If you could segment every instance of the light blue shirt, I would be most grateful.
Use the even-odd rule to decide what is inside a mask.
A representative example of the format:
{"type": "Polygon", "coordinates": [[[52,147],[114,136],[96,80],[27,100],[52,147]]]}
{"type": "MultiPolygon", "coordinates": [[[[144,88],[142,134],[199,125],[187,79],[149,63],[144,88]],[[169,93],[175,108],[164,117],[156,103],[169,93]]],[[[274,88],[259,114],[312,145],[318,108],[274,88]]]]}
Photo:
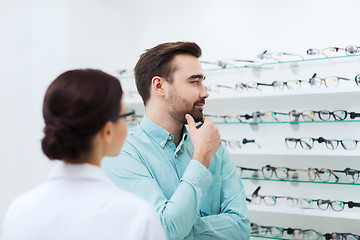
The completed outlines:
{"type": "Polygon", "coordinates": [[[198,161],[192,159],[193,148],[188,131],[184,128],[181,142],[176,146],[173,140],[174,136],[148,118],[145,115],[140,124],[136,127],[130,130],[121,154],[117,157],[103,159],[102,166],[106,174],[120,187],[134,193],[153,204],[160,218],[168,239],[194,239],[198,240],[205,239],[226,239],[237,240],[250,238],[250,227],[243,184],[236,173],[235,167],[226,148],[222,144],[214,156],[208,169],[198,161]]]}

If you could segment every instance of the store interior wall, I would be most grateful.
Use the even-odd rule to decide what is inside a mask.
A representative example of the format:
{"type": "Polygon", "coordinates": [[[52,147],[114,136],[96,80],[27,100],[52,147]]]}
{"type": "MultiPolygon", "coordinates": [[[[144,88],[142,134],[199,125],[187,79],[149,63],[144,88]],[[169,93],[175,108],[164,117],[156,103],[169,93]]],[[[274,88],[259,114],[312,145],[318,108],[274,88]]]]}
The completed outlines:
{"type": "Polygon", "coordinates": [[[0,225],[2,226],[4,217],[11,201],[16,197],[44,181],[48,174],[51,164],[41,152],[40,140],[42,136],[43,123],[42,116],[42,102],[45,91],[51,80],[67,68],[68,60],[68,22],[67,1],[56,0],[52,1],[0,0],[0,109],[1,113],[0,122],[0,157],[0,225]]]}
{"type": "Polygon", "coordinates": [[[153,1],[139,0],[135,1],[99,0],[0,0],[0,130],[0,226],[2,224],[5,213],[11,201],[17,196],[43,182],[48,174],[51,164],[41,152],[40,141],[42,134],[43,122],[41,113],[43,96],[48,85],[56,76],[67,69],[88,67],[101,69],[116,76],[119,69],[133,67],[138,57],[144,50],[162,42],[183,40],[197,42],[203,50],[203,60],[215,60],[236,58],[245,59],[256,59],[256,55],[265,50],[305,54],[306,49],[334,46],[359,45],[360,34],[358,16],[359,2],[355,0],[321,0],[317,1],[303,0],[286,1],[280,0],[223,0],[176,1],[158,0],[153,1]]]}

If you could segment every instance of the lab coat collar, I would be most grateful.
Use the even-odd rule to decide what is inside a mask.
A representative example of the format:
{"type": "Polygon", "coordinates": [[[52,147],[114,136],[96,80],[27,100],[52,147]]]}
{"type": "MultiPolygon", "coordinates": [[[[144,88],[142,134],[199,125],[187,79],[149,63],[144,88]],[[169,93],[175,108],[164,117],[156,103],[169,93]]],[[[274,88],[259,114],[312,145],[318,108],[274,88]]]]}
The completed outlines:
{"type": "Polygon", "coordinates": [[[87,163],[79,164],[64,163],[63,161],[58,161],[53,168],[48,178],[49,180],[68,179],[82,179],[95,180],[104,181],[113,184],[110,180],[105,174],[100,167],[90,164],[87,163]]]}

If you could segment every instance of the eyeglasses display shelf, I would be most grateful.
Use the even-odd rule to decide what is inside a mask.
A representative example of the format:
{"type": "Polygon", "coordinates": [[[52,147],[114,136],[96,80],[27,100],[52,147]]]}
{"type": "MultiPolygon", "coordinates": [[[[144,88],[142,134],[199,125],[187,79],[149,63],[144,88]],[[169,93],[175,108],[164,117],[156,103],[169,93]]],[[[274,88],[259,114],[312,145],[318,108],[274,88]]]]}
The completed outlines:
{"type": "Polygon", "coordinates": [[[264,178],[243,177],[242,177],[242,180],[247,181],[256,182],[256,183],[264,181],[267,182],[281,182],[294,183],[317,184],[336,185],[341,185],[356,186],[360,186],[360,182],[350,183],[352,182],[343,182],[327,181],[329,182],[323,181],[318,181],[300,180],[294,180],[290,179],[286,180],[271,178],[270,179],[264,178]]]}
{"type": "Polygon", "coordinates": [[[331,218],[335,218],[339,220],[343,219],[360,220],[360,210],[354,209],[349,209],[339,212],[328,210],[324,210],[316,209],[314,208],[310,209],[291,207],[266,206],[260,205],[253,205],[249,204],[247,209],[251,212],[260,212],[275,213],[279,213],[291,215],[305,215],[310,217],[313,216],[331,218]]]}
{"type": "Polygon", "coordinates": [[[360,158],[360,148],[357,150],[325,150],[321,151],[317,150],[286,150],[288,149],[282,150],[276,150],[254,149],[229,149],[229,152],[233,155],[252,155],[273,156],[307,156],[314,156],[312,157],[321,156],[327,156],[352,157],[356,157],[360,158]]]}
{"type": "Polygon", "coordinates": [[[268,239],[283,240],[291,240],[294,238],[279,238],[275,237],[263,236],[252,234],[250,239],[268,239]]]}
{"type": "MultiPolygon", "coordinates": [[[[230,142],[227,147],[236,166],[247,168],[260,169],[268,164],[272,166],[305,169],[311,168],[342,169],[350,168],[360,170],[360,147],[347,151],[340,145],[334,150],[328,149],[330,143],[315,141],[310,151],[299,143],[294,150],[289,150],[285,142],[286,138],[300,139],[305,137],[328,140],[334,139],[339,140],[353,139],[360,140],[360,118],[351,118],[349,114],[344,120],[335,119],[334,112],[340,110],[348,112],[360,113],[360,82],[355,79],[360,73],[360,54],[352,55],[328,57],[314,56],[304,56],[299,60],[275,61],[264,59],[251,63],[235,62],[224,67],[204,66],[206,79],[203,83],[209,93],[204,109],[204,114],[214,116],[218,121],[213,120],[219,130],[222,139],[240,141],[239,148],[230,148],[230,142]],[[300,117],[293,122],[290,115],[270,121],[264,121],[261,113],[259,119],[240,117],[247,114],[272,112],[289,113],[296,110],[300,117]],[[306,111],[313,111],[314,121],[306,121],[304,115],[306,111]],[[332,114],[329,119],[325,120],[319,116],[321,111],[327,111],[332,114]],[[256,142],[243,143],[244,138],[256,142]],[[241,121],[232,116],[239,115],[241,121]],[[224,120],[231,119],[230,123],[224,120]]],[[[321,232],[349,232],[360,235],[360,209],[345,209],[340,212],[329,210],[311,209],[248,204],[250,220],[262,225],[281,226],[297,226],[303,229],[316,229],[321,232]]],[[[347,182],[345,174],[339,173],[339,182],[333,178],[327,182],[319,180],[309,181],[305,172],[298,172],[299,179],[290,175],[289,179],[283,180],[273,177],[266,179],[260,173],[257,177],[242,174],[241,178],[247,195],[260,184],[264,189],[264,193],[277,194],[281,196],[314,197],[316,194],[316,199],[328,199],[360,202],[360,182],[347,182]]],[[[125,90],[125,102],[128,107],[134,108],[137,114],[143,115],[145,111],[142,101],[136,90],[134,78],[132,74],[118,76],[125,90]]],[[[252,239],[287,239],[262,236],[252,236],[252,239]]],[[[135,121],[128,126],[135,126],[139,121],[135,121]]]]}

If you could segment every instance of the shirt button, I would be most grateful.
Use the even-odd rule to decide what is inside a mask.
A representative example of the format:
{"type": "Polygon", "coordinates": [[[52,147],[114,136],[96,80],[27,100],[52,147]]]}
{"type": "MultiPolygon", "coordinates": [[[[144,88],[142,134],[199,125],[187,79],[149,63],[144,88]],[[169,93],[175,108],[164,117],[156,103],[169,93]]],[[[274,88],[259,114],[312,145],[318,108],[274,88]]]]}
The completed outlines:
{"type": "Polygon", "coordinates": [[[163,145],[163,141],[161,141],[160,144],[163,145]]]}
{"type": "Polygon", "coordinates": [[[177,158],[177,154],[175,154],[176,159],[177,158]]]}
{"type": "Polygon", "coordinates": [[[173,138],[170,136],[167,138],[170,140],[173,138]]]}

